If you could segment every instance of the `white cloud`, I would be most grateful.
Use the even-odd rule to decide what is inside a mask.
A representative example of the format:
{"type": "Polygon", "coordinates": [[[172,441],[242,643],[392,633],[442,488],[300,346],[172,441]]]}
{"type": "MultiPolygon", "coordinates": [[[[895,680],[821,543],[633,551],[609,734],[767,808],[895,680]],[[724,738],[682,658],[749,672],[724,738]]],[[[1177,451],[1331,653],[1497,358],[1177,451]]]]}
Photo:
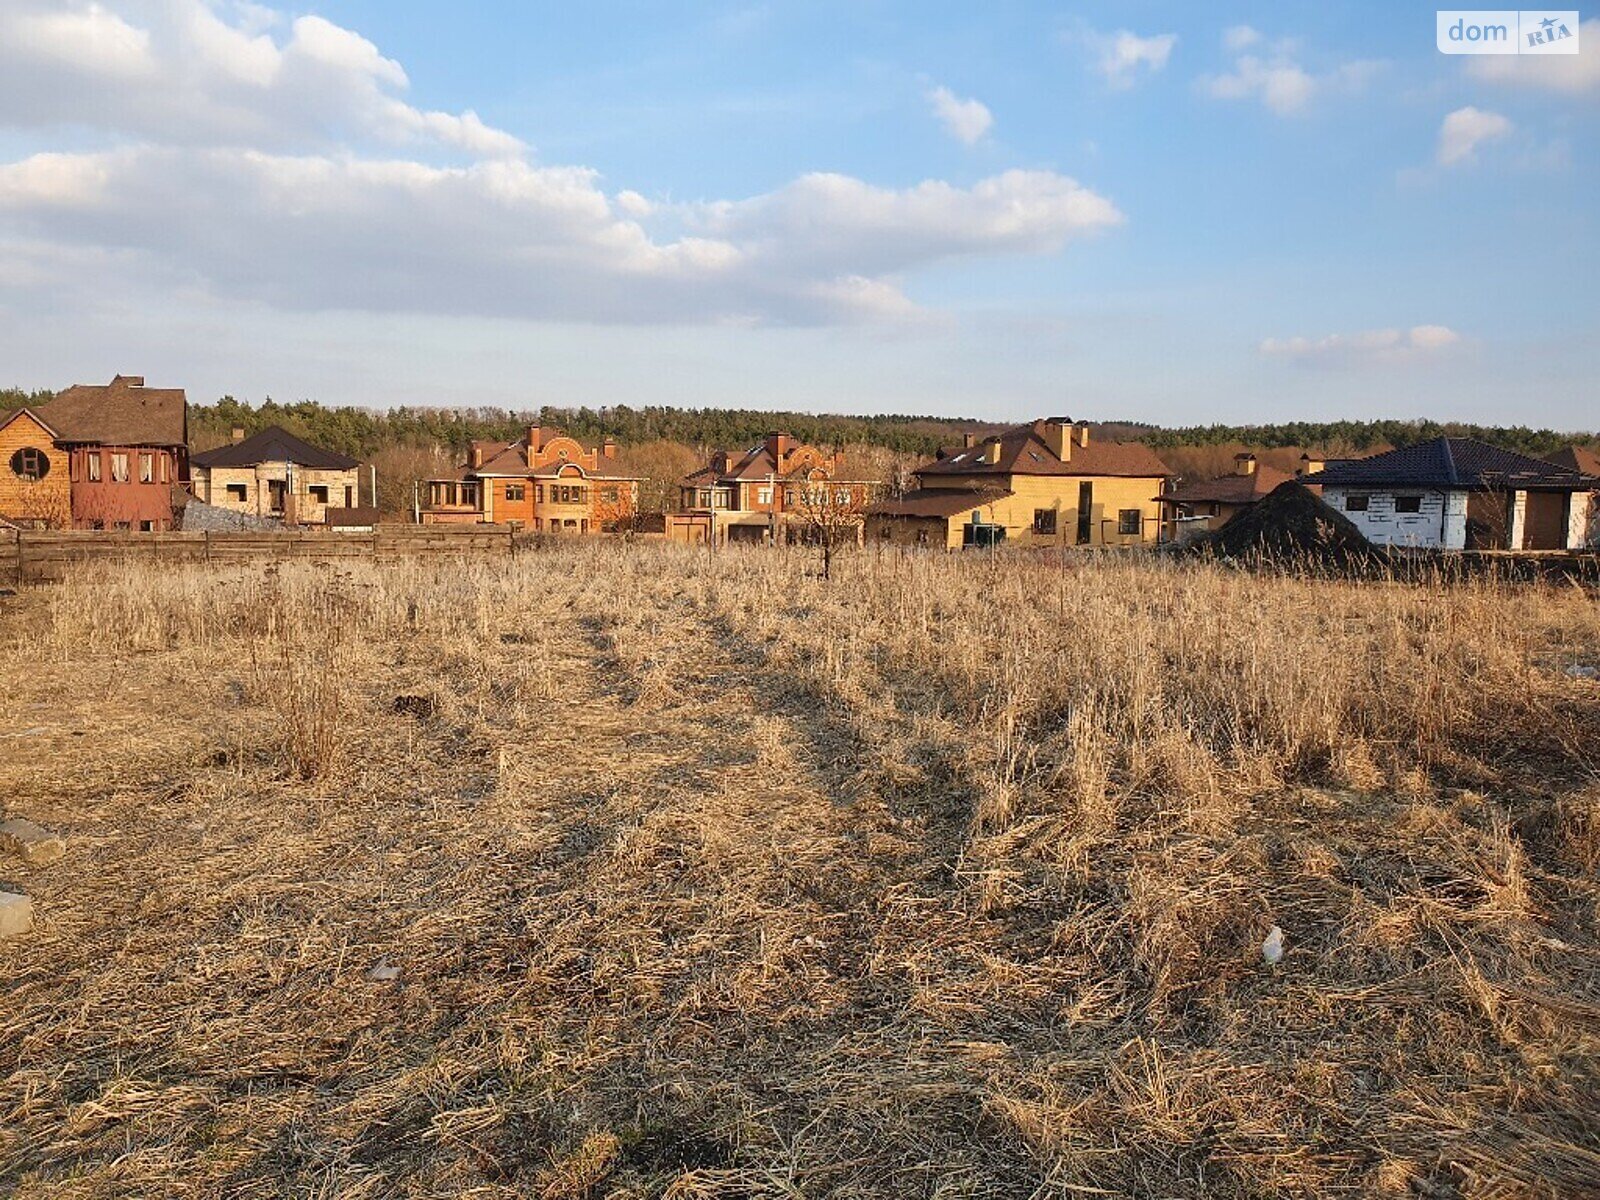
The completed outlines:
{"type": "Polygon", "coordinates": [[[1477,149],[1482,143],[1507,136],[1513,128],[1511,121],[1500,114],[1468,106],[1449,112],[1442,122],[1436,153],[1436,161],[1441,167],[1475,162],[1477,149]]]}
{"type": "MultiPolygon", "coordinates": [[[[590,168],[533,162],[521,141],[471,112],[433,112],[408,103],[406,70],[360,34],[322,19],[204,0],[127,0],[107,5],[0,0],[0,123],[46,144],[54,127],[87,127],[104,149],[0,158],[0,280],[26,280],[30,295],[70,308],[62,299],[151,292],[305,312],[348,310],[632,323],[724,322],[794,324],[904,319],[915,311],[904,277],[932,264],[963,256],[1048,253],[1124,220],[1110,200],[1052,171],[1007,171],[962,188],[939,180],[887,189],[845,175],[811,174],[752,198],[680,204],[651,200],[629,188],[605,188],[590,168]],[[51,24],[62,8],[83,27],[51,24]]],[[[968,142],[980,138],[992,120],[986,107],[945,94],[951,131],[968,142]]]]}
{"type": "Polygon", "coordinates": [[[1262,39],[1260,32],[1245,23],[1229,28],[1223,35],[1223,44],[1226,49],[1237,52],[1259,43],[1262,39]]]}
{"type": "Polygon", "coordinates": [[[1141,36],[1124,29],[1110,34],[1086,33],[1085,38],[1096,54],[1095,67],[1111,87],[1119,89],[1131,87],[1142,70],[1151,75],[1165,69],[1178,36],[1171,33],[1141,36]]]}
{"type": "Polygon", "coordinates": [[[951,136],[966,145],[974,145],[986,135],[993,123],[992,112],[977,99],[960,99],[946,87],[938,86],[925,93],[933,112],[951,136]]]}
{"type": "Polygon", "coordinates": [[[1469,76],[1484,82],[1552,91],[1571,95],[1600,94],[1600,32],[1600,18],[1591,18],[1582,22],[1578,32],[1580,43],[1588,47],[1576,55],[1476,55],[1467,57],[1466,70],[1469,76]]]}
{"type": "Polygon", "coordinates": [[[1231,28],[1223,36],[1223,47],[1234,56],[1230,69],[1222,74],[1202,76],[1197,82],[1202,93],[1217,99],[1256,100],[1278,116],[1290,116],[1304,111],[1315,96],[1360,90],[1380,66],[1376,61],[1356,60],[1317,74],[1302,66],[1298,59],[1300,46],[1296,39],[1282,38],[1269,42],[1254,28],[1242,25],[1231,28]]]}
{"type": "Polygon", "coordinates": [[[1389,362],[1402,361],[1441,351],[1460,341],[1460,335],[1447,326],[1431,324],[1414,326],[1407,330],[1392,328],[1364,331],[1351,334],[1331,334],[1316,338],[1297,336],[1284,339],[1268,338],[1260,342],[1259,350],[1264,356],[1280,357],[1298,361],[1346,364],[1362,362],[1389,362]]]}

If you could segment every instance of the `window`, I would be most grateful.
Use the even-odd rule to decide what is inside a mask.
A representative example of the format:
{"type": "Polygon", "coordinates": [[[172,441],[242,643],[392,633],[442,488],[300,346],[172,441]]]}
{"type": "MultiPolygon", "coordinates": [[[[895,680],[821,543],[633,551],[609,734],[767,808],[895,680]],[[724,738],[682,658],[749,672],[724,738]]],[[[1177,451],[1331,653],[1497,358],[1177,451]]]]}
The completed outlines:
{"type": "Polygon", "coordinates": [[[769,505],[772,503],[773,493],[772,487],[768,486],[757,489],[757,503],[761,505],[769,505]]]}
{"type": "Polygon", "coordinates": [[[521,483],[508,483],[505,488],[505,499],[509,502],[521,502],[525,500],[526,494],[526,485],[521,483]]]}
{"type": "Polygon", "coordinates": [[[309,495],[312,501],[316,503],[326,505],[329,498],[329,487],[326,485],[311,485],[308,489],[309,495]]]}
{"type": "Polygon", "coordinates": [[[228,500],[242,503],[248,500],[248,485],[243,483],[227,484],[225,488],[228,500]]]}
{"type": "Polygon", "coordinates": [[[1365,495],[1348,495],[1345,499],[1344,509],[1349,512],[1368,512],[1369,497],[1365,495]]]}
{"type": "Polygon", "coordinates": [[[99,451],[91,451],[86,454],[85,460],[87,467],[87,481],[92,482],[100,482],[102,473],[102,457],[99,451]]]}
{"type": "Polygon", "coordinates": [[[287,483],[283,480],[268,480],[269,494],[269,506],[272,512],[284,512],[287,490],[287,483]]]}
{"type": "Polygon", "coordinates": [[[1079,487],[1076,538],[1077,544],[1089,544],[1092,539],[1093,483],[1089,481],[1082,481],[1079,487]]]}
{"type": "Polygon", "coordinates": [[[344,507],[349,508],[354,506],[354,499],[352,487],[347,485],[344,489],[344,507]]]}
{"type": "Polygon", "coordinates": [[[158,456],[159,472],[160,481],[163,483],[169,482],[169,462],[167,454],[163,453],[158,456]]]}
{"type": "Polygon", "coordinates": [[[1036,536],[1054,536],[1057,531],[1057,511],[1053,509],[1035,509],[1033,519],[1033,531],[1036,536]]]}
{"type": "Polygon", "coordinates": [[[151,453],[143,452],[139,456],[139,480],[143,483],[150,483],[154,481],[154,457],[151,453]]]}
{"type": "Polygon", "coordinates": [[[1142,515],[1140,509],[1125,509],[1119,510],[1118,521],[1118,533],[1123,536],[1138,535],[1142,532],[1142,515]]]}
{"type": "Polygon", "coordinates": [[[140,531],[145,532],[153,532],[155,529],[155,522],[147,520],[139,522],[140,531]]]}
{"type": "Polygon", "coordinates": [[[126,452],[111,453],[111,477],[114,482],[127,482],[129,478],[129,456],[126,452]]]}
{"type": "Polygon", "coordinates": [[[1415,514],[1421,512],[1422,497],[1418,495],[1403,495],[1395,497],[1395,513],[1408,513],[1415,514]]]}
{"type": "Polygon", "coordinates": [[[130,522],[126,521],[117,521],[113,523],[113,528],[118,531],[128,531],[132,528],[130,522]]]}
{"type": "Polygon", "coordinates": [[[543,503],[545,499],[545,492],[544,485],[540,484],[535,484],[535,499],[537,503],[543,503]]]}
{"type": "Polygon", "coordinates": [[[12,456],[10,462],[12,472],[24,480],[33,481],[41,480],[48,474],[50,467],[49,459],[44,451],[34,447],[25,447],[18,449],[12,456]]]}
{"type": "Polygon", "coordinates": [[[838,488],[835,493],[835,504],[842,506],[848,506],[851,502],[851,491],[847,488],[838,488]]]}
{"type": "Polygon", "coordinates": [[[582,486],[571,485],[551,485],[551,497],[552,503],[561,504],[582,504],[586,502],[585,490],[582,486]]]}

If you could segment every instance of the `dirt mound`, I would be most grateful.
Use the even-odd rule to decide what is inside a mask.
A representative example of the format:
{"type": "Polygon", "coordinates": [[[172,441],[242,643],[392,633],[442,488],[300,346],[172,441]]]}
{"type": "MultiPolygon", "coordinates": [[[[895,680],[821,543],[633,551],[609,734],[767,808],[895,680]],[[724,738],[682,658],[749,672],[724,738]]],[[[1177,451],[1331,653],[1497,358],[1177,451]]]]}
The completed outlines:
{"type": "Polygon", "coordinates": [[[1228,558],[1262,556],[1277,559],[1307,559],[1336,565],[1368,557],[1374,548],[1355,525],[1296,480],[1282,484],[1255,505],[1239,513],[1223,527],[1193,544],[1195,551],[1228,558]]]}

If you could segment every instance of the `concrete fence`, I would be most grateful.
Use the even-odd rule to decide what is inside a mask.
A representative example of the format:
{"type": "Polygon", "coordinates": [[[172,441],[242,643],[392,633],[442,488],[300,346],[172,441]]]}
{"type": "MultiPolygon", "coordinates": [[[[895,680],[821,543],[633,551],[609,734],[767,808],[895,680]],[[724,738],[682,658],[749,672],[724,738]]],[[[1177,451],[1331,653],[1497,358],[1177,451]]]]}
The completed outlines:
{"type": "Polygon", "coordinates": [[[418,526],[396,525],[358,533],[332,533],[321,530],[287,530],[236,532],[180,532],[0,530],[0,583],[36,583],[58,579],[75,564],[126,562],[156,566],[189,562],[324,560],[360,558],[388,561],[424,556],[448,557],[510,556],[531,545],[535,538],[505,526],[418,526]]]}

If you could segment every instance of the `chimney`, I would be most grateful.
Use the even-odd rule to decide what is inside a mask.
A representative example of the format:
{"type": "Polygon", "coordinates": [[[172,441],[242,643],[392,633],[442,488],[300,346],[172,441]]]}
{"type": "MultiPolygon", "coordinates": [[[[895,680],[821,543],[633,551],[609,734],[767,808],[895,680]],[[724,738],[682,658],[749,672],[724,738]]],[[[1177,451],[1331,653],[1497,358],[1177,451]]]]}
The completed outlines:
{"type": "Polygon", "coordinates": [[[484,459],[482,445],[475,441],[470,445],[469,454],[469,462],[470,468],[476,470],[482,466],[484,459]]]}
{"type": "Polygon", "coordinates": [[[1300,465],[1296,475],[1303,476],[1311,475],[1321,472],[1324,468],[1326,460],[1319,456],[1314,456],[1309,453],[1302,453],[1300,465]]]}
{"type": "Polygon", "coordinates": [[[614,459],[616,454],[616,443],[614,439],[610,437],[606,437],[602,444],[602,457],[606,459],[614,459]]]}
{"type": "Polygon", "coordinates": [[[1241,476],[1251,476],[1255,474],[1258,465],[1256,456],[1252,453],[1244,452],[1235,455],[1236,473],[1241,476]]]}
{"type": "Polygon", "coordinates": [[[1089,426],[1086,424],[1077,428],[1078,442],[1080,447],[1087,447],[1089,443],[1090,433],[1089,426]]]}
{"type": "Polygon", "coordinates": [[[526,436],[528,447],[530,464],[541,446],[542,430],[540,424],[530,424],[526,430],[526,436]]]}
{"type": "Polygon", "coordinates": [[[121,385],[126,387],[141,388],[145,386],[145,378],[142,376],[125,376],[120,374],[115,376],[112,382],[113,386],[121,385]]]}
{"type": "Polygon", "coordinates": [[[235,426],[230,430],[230,439],[233,444],[244,442],[246,434],[244,428],[235,426]]]}
{"type": "Polygon", "coordinates": [[[767,438],[767,449],[773,458],[779,471],[783,471],[783,459],[794,449],[793,440],[787,433],[779,432],[771,432],[767,438]]]}
{"type": "Polygon", "coordinates": [[[998,439],[991,439],[984,444],[983,451],[983,461],[987,464],[997,464],[1000,458],[1001,444],[998,439]]]}
{"type": "Polygon", "coordinates": [[[1043,420],[1041,431],[1045,444],[1056,457],[1063,462],[1070,462],[1072,454],[1072,445],[1074,438],[1074,426],[1070,417],[1052,417],[1043,420]]]}
{"type": "Polygon", "coordinates": [[[964,449],[972,449],[976,444],[976,434],[972,432],[965,432],[962,436],[962,444],[964,449]]]}

